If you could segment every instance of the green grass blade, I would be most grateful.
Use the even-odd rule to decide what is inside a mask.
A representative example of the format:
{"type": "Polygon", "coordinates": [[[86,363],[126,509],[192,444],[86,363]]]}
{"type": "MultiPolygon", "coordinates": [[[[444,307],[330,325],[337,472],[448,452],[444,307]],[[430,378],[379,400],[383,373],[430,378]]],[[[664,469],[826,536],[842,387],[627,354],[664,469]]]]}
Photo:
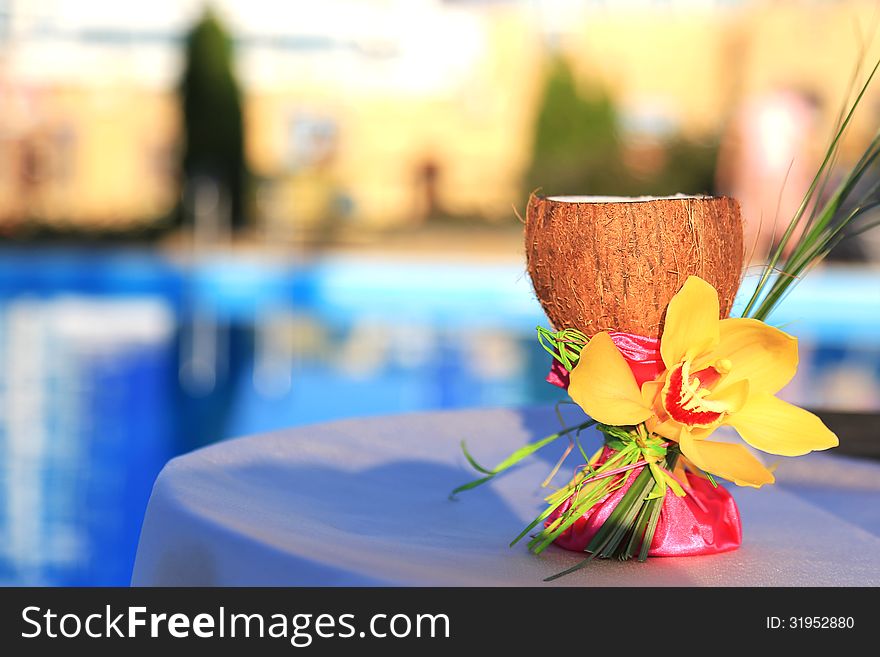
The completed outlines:
{"type": "Polygon", "coordinates": [[[653,506],[646,530],[642,540],[638,560],[642,562],[646,561],[650,550],[659,520],[662,508],[663,499],[653,501],[653,506]]]}
{"type": "Polygon", "coordinates": [[[590,420],[572,427],[569,427],[536,442],[521,447],[497,465],[494,469],[495,475],[511,467],[532,454],[561,437],[573,432],[587,428],[596,424],[596,420],[590,420]]]}
{"type": "MultiPolygon", "coordinates": [[[[788,225],[781,239],[764,268],[757,285],[743,311],[742,316],[762,319],[752,312],[755,306],[762,297],[768,284],[777,268],[778,263],[783,256],[794,233],[816,193],[830,164],[836,157],[842,139],[855,113],[880,66],[879,59],[871,71],[836,132],[814,177],[798,209],[788,225]]],[[[843,199],[842,195],[836,194],[822,212],[830,215],[843,199]]],[[[762,304],[762,314],[765,318],[774,307],[762,304]]],[[[851,182],[853,187],[858,181],[860,174],[853,181],[849,175],[845,184],[851,182]]],[[[837,191],[840,192],[850,187],[844,186],[837,191]]],[[[783,267],[782,274],[788,274],[783,267]]],[[[857,169],[863,173],[865,168],[857,169]]]]}
{"type": "Polygon", "coordinates": [[[454,498],[458,493],[475,488],[489,481],[499,474],[561,437],[573,432],[585,429],[596,424],[596,420],[589,420],[580,424],[569,427],[533,443],[528,444],[518,449],[490,470],[479,465],[468,452],[464,441],[462,441],[462,448],[469,463],[482,473],[487,473],[487,476],[478,479],[455,488],[450,494],[450,498],[454,498]]]}
{"type": "Polygon", "coordinates": [[[494,478],[494,475],[491,475],[475,480],[459,486],[452,490],[449,495],[449,499],[454,499],[457,494],[477,487],[489,481],[494,478]]]}
{"type": "Polygon", "coordinates": [[[477,462],[467,449],[465,440],[461,440],[460,444],[463,454],[470,465],[477,471],[487,475],[494,475],[497,473],[484,467],[477,462]]]}

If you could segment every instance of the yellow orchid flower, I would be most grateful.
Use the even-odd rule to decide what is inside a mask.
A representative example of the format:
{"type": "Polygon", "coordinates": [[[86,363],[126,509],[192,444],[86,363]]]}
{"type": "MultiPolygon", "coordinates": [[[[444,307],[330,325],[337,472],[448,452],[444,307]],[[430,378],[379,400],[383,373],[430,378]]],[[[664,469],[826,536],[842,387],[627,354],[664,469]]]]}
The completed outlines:
{"type": "Polygon", "coordinates": [[[814,414],[774,397],[793,377],[798,365],[797,339],[758,320],[743,318],[720,319],[717,291],[703,279],[691,275],[669,303],[659,350],[666,369],[655,379],[639,386],[628,364],[606,332],[595,334],[584,348],[570,378],[569,394],[590,417],[604,424],[620,426],[637,425],[644,422],[651,431],[679,443],[682,454],[700,469],[742,485],[757,487],[774,482],[774,475],[742,445],[706,440],[718,426],[731,425],[748,445],[770,454],[794,456],[839,445],[837,437],[814,414]]]}

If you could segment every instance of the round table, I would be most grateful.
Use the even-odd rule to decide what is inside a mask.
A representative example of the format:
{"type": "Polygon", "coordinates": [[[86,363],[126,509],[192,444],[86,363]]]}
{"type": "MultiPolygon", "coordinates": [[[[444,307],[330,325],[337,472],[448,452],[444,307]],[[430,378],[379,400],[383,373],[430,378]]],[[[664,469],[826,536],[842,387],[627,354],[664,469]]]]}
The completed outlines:
{"type": "MultiPolygon", "coordinates": [[[[557,431],[560,423],[551,407],[422,413],[341,421],[225,441],[169,461],[156,481],[144,521],[132,581],[134,586],[227,585],[315,585],[540,586],[544,578],[576,563],[582,556],[553,547],[536,557],[521,543],[510,549],[507,544],[543,508],[541,485],[564,447],[564,438],[488,484],[449,500],[449,490],[478,476],[466,463],[459,445],[464,438],[477,460],[490,467],[518,446],[557,431]]],[[[880,585],[880,464],[828,454],[815,454],[795,459],[779,458],[778,484],[758,490],[730,486],[742,513],[745,544],[738,550],[717,556],[650,559],[647,563],[600,561],[550,584],[554,586],[652,585],[701,586],[880,585]]],[[[572,456],[553,482],[562,485],[578,462],[572,456]]],[[[567,420],[579,421],[574,410],[566,410],[567,420]]],[[[599,445],[595,434],[586,441],[599,445]]]]}

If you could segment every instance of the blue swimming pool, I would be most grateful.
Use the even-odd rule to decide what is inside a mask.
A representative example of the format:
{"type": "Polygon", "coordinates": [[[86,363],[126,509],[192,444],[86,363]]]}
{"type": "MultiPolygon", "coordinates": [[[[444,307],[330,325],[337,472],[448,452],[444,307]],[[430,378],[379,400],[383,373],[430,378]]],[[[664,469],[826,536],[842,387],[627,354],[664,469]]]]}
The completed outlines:
{"type": "MultiPolygon", "coordinates": [[[[561,393],[541,380],[549,361],[534,339],[534,327],[545,321],[520,264],[330,255],[300,261],[246,255],[208,257],[186,263],[143,250],[45,249],[0,252],[0,582],[7,584],[126,584],[143,511],[155,475],[170,456],[228,437],[343,417],[428,409],[557,401],[561,393]]],[[[802,371],[787,391],[789,398],[818,408],[880,410],[880,270],[828,269],[816,271],[792,294],[774,321],[802,339],[802,371]]]]}

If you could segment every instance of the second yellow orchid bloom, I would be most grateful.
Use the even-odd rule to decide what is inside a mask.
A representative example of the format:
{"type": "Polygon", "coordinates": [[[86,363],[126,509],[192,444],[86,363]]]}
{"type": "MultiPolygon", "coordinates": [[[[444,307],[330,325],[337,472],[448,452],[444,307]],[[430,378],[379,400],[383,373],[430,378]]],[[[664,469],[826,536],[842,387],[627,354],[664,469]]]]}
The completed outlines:
{"type": "Polygon", "coordinates": [[[691,275],[669,304],[659,348],[666,371],[639,387],[627,363],[606,332],[596,334],[582,350],[579,361],[571,373],[569,394],[589,416],[606,425],[625,426],[645,423],[651,431],[679,443],[682,454],[702,470],[742,485],[757,487],[774,482],[774,475],[742,445],[706,440],[718,426],[731,425],[748,445],[770,454],[795,456],[836,446],[839,439],[814,414],[774,397],[793,377],[798,366],[797,339],[758,320],[743,318],[720,319],[717,291],[703,279],[691,275]]]}

